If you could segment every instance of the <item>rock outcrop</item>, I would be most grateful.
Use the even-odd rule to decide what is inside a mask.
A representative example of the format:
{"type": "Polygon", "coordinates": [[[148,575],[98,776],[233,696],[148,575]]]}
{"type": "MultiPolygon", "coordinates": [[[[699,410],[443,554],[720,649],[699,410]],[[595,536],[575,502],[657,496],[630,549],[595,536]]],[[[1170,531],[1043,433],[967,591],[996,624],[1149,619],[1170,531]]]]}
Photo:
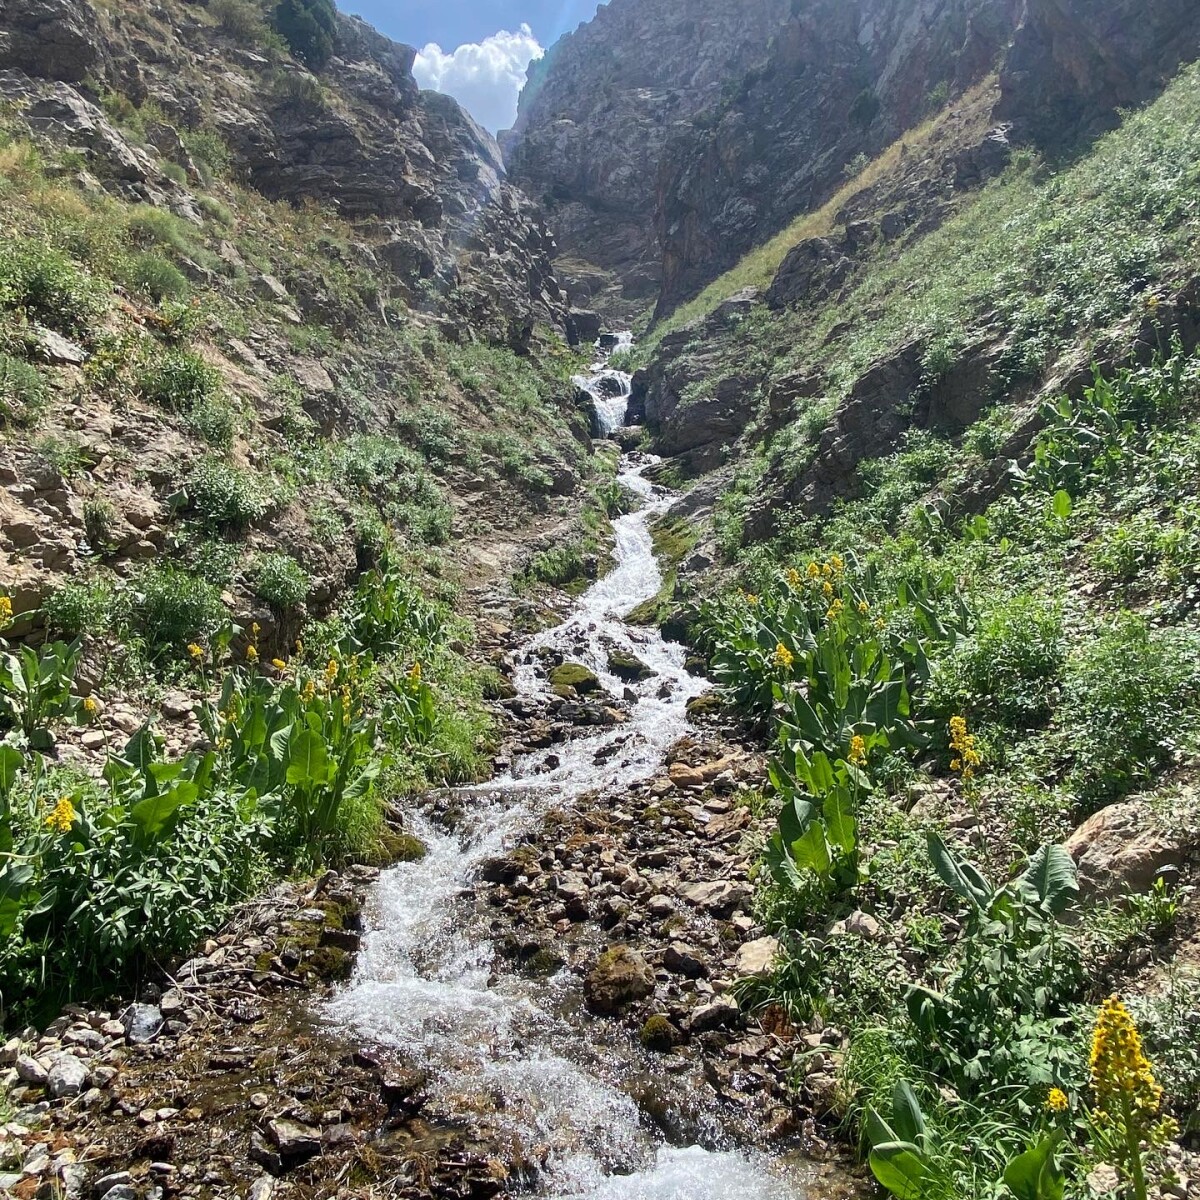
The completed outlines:
{"type": "Polygon", "coordinates": [[[544,204],[551,227],[565,257],[586,260],[619,275],[627,297],[654,299],[659,284],[659,256],[654,234],[655,180],[659,161],[670,136],[739,85],[747,70],[764,57],[771,38],[789,19],[795,4],[790,0],[610,0],[591,21],[559,41],[531,71],[514,130],[503,139],[510,175],[544,204]]]}
{"type": "Polygon", "coordinates": [[[1015,123],[1019,134],[1054,152],[1115,126],[1119,109],[1140,105],[1158,94],[1182,64],[1200,57],[1200,8],[1191,0],[1028,0],[1027,9],[1001,73],[1003,95],[998,115],[1015,123]]]}
{"type": "Polygon", "coordinates": [[[657,232],[662,254],[662,289],[657,312],[663,316],[797,216],[817,208],[843,183],[847,167],[860,155],[873,157],[900,135],[987,75],[1010,39],[1018,17],[1017,0],[810,0],[775,39],[769,58],[746,76],[734,95],[680,129],[661,157],[657,182],[657,232]]]}

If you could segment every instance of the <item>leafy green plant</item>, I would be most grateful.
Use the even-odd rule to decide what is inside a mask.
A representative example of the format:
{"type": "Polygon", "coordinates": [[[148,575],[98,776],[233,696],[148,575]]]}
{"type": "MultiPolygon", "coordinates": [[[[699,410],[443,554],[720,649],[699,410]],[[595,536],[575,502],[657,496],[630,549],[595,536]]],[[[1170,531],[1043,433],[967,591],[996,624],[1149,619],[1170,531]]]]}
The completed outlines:
{"type": "Polygon", "coordinates": [[[74,675],[80,652],[78,643],[53,642],[36,649],[27,645],[0,654],[0,724],[18,730],[33,748],[46,751],[54,744],[50,723],[56,719],[73,716],[79,711],[81,702],[72,696],[74,675]]]}
{"type": "Polygon", "coordinates": [[[317,71],[323,69],[333,55],[336,43],[336,15],[332,0],[282,0],[275,9],[274,25],[294,54],[312,70],[317,71]]]}
{"type": "Polygon", "coordinates": [[[8,239],[0,253],[0,309],[18,310],[30,318],[68,335],[81,335],[87,332],[102,309],[101,291],[94,280],[62,253],[34,240],[8,239]]]}
{"type": "Polygon", "coordinates": [[[33,365],[8,353],[0,352],[0,423],[27,424],[33,420],[45,402],[46,388],[40,371],[33,365]]]}
{"type": "Polygon", "coordinates": [[[178,301],[187,295],[189,288],[187,279],[178,268],[157,254],[147,252],[135,256],[124,271],[123,281],[128,288],[155,301],[170,300],[178,301]]]}
{"type": "Polygon", "coordinates": [[[252,566],[250,574],[255,593],[279,613],[289,613],[299,608],[307,598],[311,584],[308,576],[298,562],[288,554],[282,553],[259,554],[252,566]]]}
{"type": "Polygon", "coordinates": [[[100,576],[89,579],[67,582],[57,589],[43,600],[42,611],[50,630],[71,638],[104,636],[109,631],[115,608],[115,592],[110,582],[100,576]]]}
{"type": "Polygon", "coordinates": [[[187,507],[207,526],[214,529],[226,527],[236,530],[244,529],[262,519],[273,507],[264,478],[260,474],[215,457],[210,457],[202,460],[194,467],[184,486],[187,507]]]}
{"type": "Polygon", "coordinates": [[[145,567],[133,580],[129,595],[129,621],[131,632],[143,642],[153,658],[165,655],[182,658],[190,642],[210,639],[229,619],[219,588],[214,584],[174,564],[168,562],[145,567]]]}
{"type": "Polygon", "coordinates": [[[141,395],[149,401],[175,412],[189,412],[216,396],[221,380],[219,372],[196,353],[187,350],[173,349],[145,363],[137,372],[136,386],[141,395]]]}

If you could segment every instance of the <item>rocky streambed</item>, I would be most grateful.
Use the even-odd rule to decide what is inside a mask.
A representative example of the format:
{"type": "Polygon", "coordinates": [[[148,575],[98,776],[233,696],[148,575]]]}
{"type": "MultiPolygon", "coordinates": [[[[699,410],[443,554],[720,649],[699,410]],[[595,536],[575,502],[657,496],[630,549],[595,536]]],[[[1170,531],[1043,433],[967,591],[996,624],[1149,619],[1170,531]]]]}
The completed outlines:
{"type": "Polygon", "coordinates": [[[380,872],[363,868],[280,889],[243,909],[229,928],[174,974],[144,987],[138,1003],[104,1011],[72,1009],[40,1036],[12,1040],[2,1051],[17,1077],[16,1113],[3,1135],[21,1168],[1,1180],[14,1194],[139,1200],[170,1196],[534,1196],[606,1200],[838,1200],[856,1188],[788,1087],[791,1072],[805,1071],[809,1095],[831,1089],[841,1034],[818,1026],[796,1031],[778,1010],[742,1011],[732,994],[735,980],[766,972],[775,947],[752,913],[747,873],[762,827],[751,801],[764,764],[717,729],[696,729],[688,712],[707,684],[687,671],[683,648],[623,619],[661,586],[648,524],[673,498],[645,480],[647,461],[630,458],[621,476],[642,507],[615,522],[615,568],[576,602],[560,625],[527,639],[503,632],[516,695],[503,704],[510,737],[491,784],[427,797],[406,819],[425,856],[380,872]]]}

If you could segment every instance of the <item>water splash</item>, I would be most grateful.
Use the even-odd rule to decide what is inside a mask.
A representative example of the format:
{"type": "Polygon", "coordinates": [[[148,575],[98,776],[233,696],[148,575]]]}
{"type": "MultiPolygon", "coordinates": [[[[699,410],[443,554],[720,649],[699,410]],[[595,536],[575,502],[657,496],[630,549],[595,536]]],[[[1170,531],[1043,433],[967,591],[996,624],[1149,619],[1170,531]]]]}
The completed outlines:
{"type": "MultiPolygon", "coordinates": [[[[503,974],[493,977],[494,950],[484,935],[464,919],[459,901],[483,861],[502,853],[554,803],[560,805],[595,791],[617,792],[659,770],[667,749],[687,731],[686,703],[706,686],[686,673],[683,647],[665,642],[656,629],[634,629],[623,620],[632,608],[657,594],[662,578],[653,553],[649,521],[669,506],[672,496],[643,477],[653,458],[625,461],[620,480],[644,502],[638,511],[614,521],[615,567],[586,592],[566,622],[529,640],[514,678],[520,694],[535,695],[542,690],[537,651],[551,649],[592,669],[608,692],[628,697],[628,722],[516,759],[509,772],[482,788],[463,790],[469,814],[461,829],[450,831],[414,812],[410,827],[429,848],[424,860],[385,871],[367,906],[368,930],[352,981],[329,1003],[327,1016],[365,1040],[402,1049],[406,1057],[430,1068],[436,1100],[452,1106],[456,1097],[492,1098],[487,1119],[498,1120],[514,1144],[536,1149],[541,1165],[537,1195],[562,1200],[799,1200],[805,1193],[798,1179],[775,1170],[761,1155],[662,1146],[619,1081],[628,1063],[613,1063],[580,1040],[578,1031],[547,1002],[547,988],[503,974]],[[650,678],[629,686],[608,671],[608,655],[613,646],[634,654],[653,672],[650,678]]],[[[616,425],[624,422],[624,405],[611,411],[616,425]]]]}
{"type": "Polygon", "coordinates": [[[590,366],[588,374],[574,376],[572,382],[591,396],[599,428],[596,432],[603,436],[611,433],[624,425],[632,386],[632,377],[629,373],[609,368],[606,361],[611,354],[632,349],[633,335],[627,331],[615,335],[615,345],[603,352],[600,358],[590,366]]]}

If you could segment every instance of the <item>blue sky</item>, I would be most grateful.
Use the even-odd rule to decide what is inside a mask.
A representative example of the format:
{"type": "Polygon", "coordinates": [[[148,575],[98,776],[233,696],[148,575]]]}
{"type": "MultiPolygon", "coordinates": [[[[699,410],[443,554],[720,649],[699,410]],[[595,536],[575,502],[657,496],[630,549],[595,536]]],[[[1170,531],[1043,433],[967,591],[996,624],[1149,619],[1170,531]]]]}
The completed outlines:
{"type": "Polygon", "coordinates": [[[491,132],[510,126],[516,112],[516,100],[530,60],[539,57],[557,38],[594,16],[599,0],[338,0],[343,10],[358,14],[388,36],[417,47],[419,54],[413,71],[421,85],[452,94],[491,132]]]}

